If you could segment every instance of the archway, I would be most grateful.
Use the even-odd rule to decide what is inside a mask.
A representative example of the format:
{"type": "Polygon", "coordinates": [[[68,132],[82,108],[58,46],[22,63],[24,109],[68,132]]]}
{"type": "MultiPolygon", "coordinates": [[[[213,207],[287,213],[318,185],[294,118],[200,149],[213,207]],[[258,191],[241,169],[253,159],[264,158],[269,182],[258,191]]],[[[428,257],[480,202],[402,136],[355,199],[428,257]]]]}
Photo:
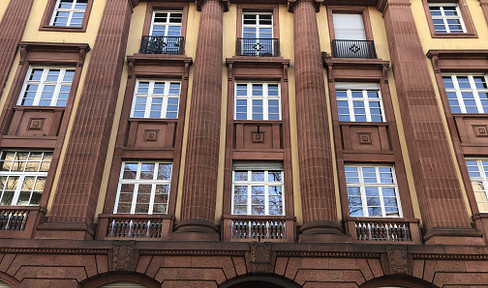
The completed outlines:
{"type": "Polygon", "coordinates": [[[114,283],[106,284],[106,285],[99,287],[102,288],[148,288],[147,286],[140,284],[132,282],[116,282],[114,283]]]}
{"type": "Polygon", "coordinates": [[[409,276],[404,275],[402,276],[387,276],[371,280],[361,285],[360,288],[440,288],[433,284],[421,279],[409,276]]]}
{"type": "Polygon", "coordinates": [[[261,275],[263,276],[255,275],[250,276],[243,276],[238,278],[232,279],[220,285],[220,288],[296,288],[300,286],[286,279],[272,276],[261,275]]]}
{"type": "Polygon", "coordinates": [[[11,288],[13,287],[8,284],[0,280],[0,288],[11,288]]]}
{"type": "Polygon", "coordinates": [[[111,272],[92,278],[84,280],[81,284],[81,288],[160,288],[161,284],[155,280],[142,274],[126,272],[111,272]]]}

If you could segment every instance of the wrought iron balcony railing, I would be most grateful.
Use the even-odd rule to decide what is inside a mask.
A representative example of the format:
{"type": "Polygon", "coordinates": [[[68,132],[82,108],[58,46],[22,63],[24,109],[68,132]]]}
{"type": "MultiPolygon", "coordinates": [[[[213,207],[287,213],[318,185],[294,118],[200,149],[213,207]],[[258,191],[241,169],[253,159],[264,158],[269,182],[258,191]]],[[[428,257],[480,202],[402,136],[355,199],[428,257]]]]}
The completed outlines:
{"type": "Polygon", "coordinates": [[[247,56],[270,57],[277,57],[280,55],[279,46],[279,38],[238,38],[236,48],[237,46],[237,56],[247,56]]]}
{"type": "Polygon", "coordinates": [[[333,40],[332,43],[333,57],[340,58],[357,58],[376,59],[377,57],[373,40],[333,40]]]}
{"type": "Polygon", "coordinates": [[[164,36],[143,36],[141,43],[140,53],[145,54],[172,54],[179,55],[184,54],[184,37],[164,36]]]}

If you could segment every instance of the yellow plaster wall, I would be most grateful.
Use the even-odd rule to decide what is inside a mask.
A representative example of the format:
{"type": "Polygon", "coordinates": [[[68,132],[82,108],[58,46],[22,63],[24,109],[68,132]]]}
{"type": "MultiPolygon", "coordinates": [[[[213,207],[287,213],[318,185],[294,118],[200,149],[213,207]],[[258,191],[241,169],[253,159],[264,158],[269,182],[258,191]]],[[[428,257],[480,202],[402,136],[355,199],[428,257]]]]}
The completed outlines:
{"type": "Polygon", "coordinates": [[[36,0],[33,4],[22,40],[23,41],[70,43],[88,43],[92,49],[97,34],[103,12],[107,0],[99,0],[93,1],[93,6],[88,21],[87,29],[85,33],[77,32],[65,32],[43,31],[39,31],[39,29],[43,15],[47,5],[48,0],[36,0]]]}
{"type": "MultiPolygon", "coordinates": [[[[187,103],[185,114],[184,133],[183,137],[181,159],[178,183],[177,199],[175,213],[176,220],[181,219],[181,208],[183,188],[184,172],[188,139],[188,129],[191,103],[192,87],[194,72],[193,66],[191,66],[189,75],[187,103]]],[[[199,24],[200,20],[200,13],[196,9],[196,5],[192,2],[189,7],[187,27],[185,42],[185,55],[195,60],[199,24]]]]}
{"type": "Polygon", "coordinates": [[[378,58],[380,59],[389,61],[390,57],[389,56],[388,46],[384,21],[383,17],[381,12],[375,7],[370,6],[368,9],[369,14],[372,28],[374,42],[378,58]]]}
{"type": "Polygon", "coordinates": [[[7,8],[9,3],[10,3],[10,0],[2,0],[2,2],[0,6],[0,21],[1,21],[4,14],[7,8]]]}

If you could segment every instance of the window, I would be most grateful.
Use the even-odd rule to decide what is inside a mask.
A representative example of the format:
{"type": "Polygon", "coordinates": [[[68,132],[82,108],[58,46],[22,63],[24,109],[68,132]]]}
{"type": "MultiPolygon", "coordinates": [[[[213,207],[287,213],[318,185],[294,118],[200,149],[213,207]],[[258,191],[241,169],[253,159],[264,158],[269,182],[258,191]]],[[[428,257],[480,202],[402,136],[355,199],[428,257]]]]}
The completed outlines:
{"type": "Polygon", "coordinates": [[[273,56],[273,24],[272,13],[268,13],[264,12],[260,13],[254,12],[243,12],[242,39],[242,55],[249,56],[273,56]]]}
{"type": "Polygon", "coordinates": [[[181,83],[174,81],[142,80],[138,80],[136,86],[131,113],[131,117],[136,118],[163,118],[176,119],[178,116],[178,109],[181,83]]]}
{"type": "Polygon", "coordinates": [[[50,22],[50,26],[78,27],[82,27],[83,20],[87,6],[89,0],[57,0],[53,14],[50,22]]]}
{"type": "Polygon", "coordinates": [[[366,40],[366,36],[364,26],[362,14],[360,14],[333,13],[333,19],[334,27],[335,39],[346,40],[366,40]]]}
{"type": "Polygon", "coordinates": [[[20,96],[17,105],[34,106],[66,106],[70,92],[75,72],[75,69],[61,68],[52,68],[30,67],[20,96]]]}
{"type": "Polygon", "coordinates": [[[486,75],[443,75],[442,77],[448,100],[452,113],[488,113],[488,89],[486,75]]]}
{"type": "Polygon", "coordinates": [[[181,32],[183,12],[179,10],[173,11],[154,11],[150,30],[150,35],[155,36],[180,36],[181,32]]]}
{"type": "Polygon", "coordinates": [[[430,3],[428,4],[435,32],[438,33],[465,33],[466,30],[458,5],[454,3],[442,3],[436,4],[430,3]]]}
{"type": "Polygon", "coordinates": [[[281,120],[280,93],[280,84],[260,83],[236,83],[235,102],[235,120],[281,120]]]}
{"type": "Polygon", "coordinates": [[[284,193],[283,168],[282,164],[274,164],[268,163],[264,164],[256,163],[240,163],[233,166],[232,211],[232,215],[267,215],[280,216],[284,215],[284,193]]]}
{"type": "Polygon", "coordinates": [[[360,165],[345,165],[346,182],[350,216],[355,217],[402,217],[394,169],[392,166],[360,165]]]}
{"type": "Polygon", "coordinates": [[[360,83],[336,83],[336,97],[339,121],[364,122],[385,122],[383,105],[382,103],[381,96],[378,84],[360,83]]]}
{"type": "Polygon", "coordinates": [[[167,214],[171,178],[172,168],[172,163],[166,162],[123,162],[120,177],[119,185],[114,208],[114,214],[167,214]]]}
{"type": "Polygon", "coordinates": [[[34,206],[39,205],[46,180],[52,157],[52,152],[11,151],[2,151],[0,158],[0,186],[1,192],[0,205],[9,205],[34,206]]]}
{"type": "Polygon", "coordinates": [[[466,159],[466,163],[472,186],[476,201],[478,205],[479,212],[484,213],[488,213],[488,159],[466,159]]]}

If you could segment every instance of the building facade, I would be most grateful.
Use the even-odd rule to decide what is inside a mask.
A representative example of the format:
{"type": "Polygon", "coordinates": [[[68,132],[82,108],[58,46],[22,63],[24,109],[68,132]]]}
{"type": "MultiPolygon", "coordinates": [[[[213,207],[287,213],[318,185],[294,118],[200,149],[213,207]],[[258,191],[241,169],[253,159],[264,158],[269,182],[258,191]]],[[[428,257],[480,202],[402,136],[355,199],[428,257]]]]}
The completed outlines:
{"type": "Polygon", "coordinates": [[[297,287],[488,287],[488,81],[488,0],[275,0],[257,1],[235,0],[162,0],[0,0],[0,287],[218,287],[222,288],[297,287]]]}

